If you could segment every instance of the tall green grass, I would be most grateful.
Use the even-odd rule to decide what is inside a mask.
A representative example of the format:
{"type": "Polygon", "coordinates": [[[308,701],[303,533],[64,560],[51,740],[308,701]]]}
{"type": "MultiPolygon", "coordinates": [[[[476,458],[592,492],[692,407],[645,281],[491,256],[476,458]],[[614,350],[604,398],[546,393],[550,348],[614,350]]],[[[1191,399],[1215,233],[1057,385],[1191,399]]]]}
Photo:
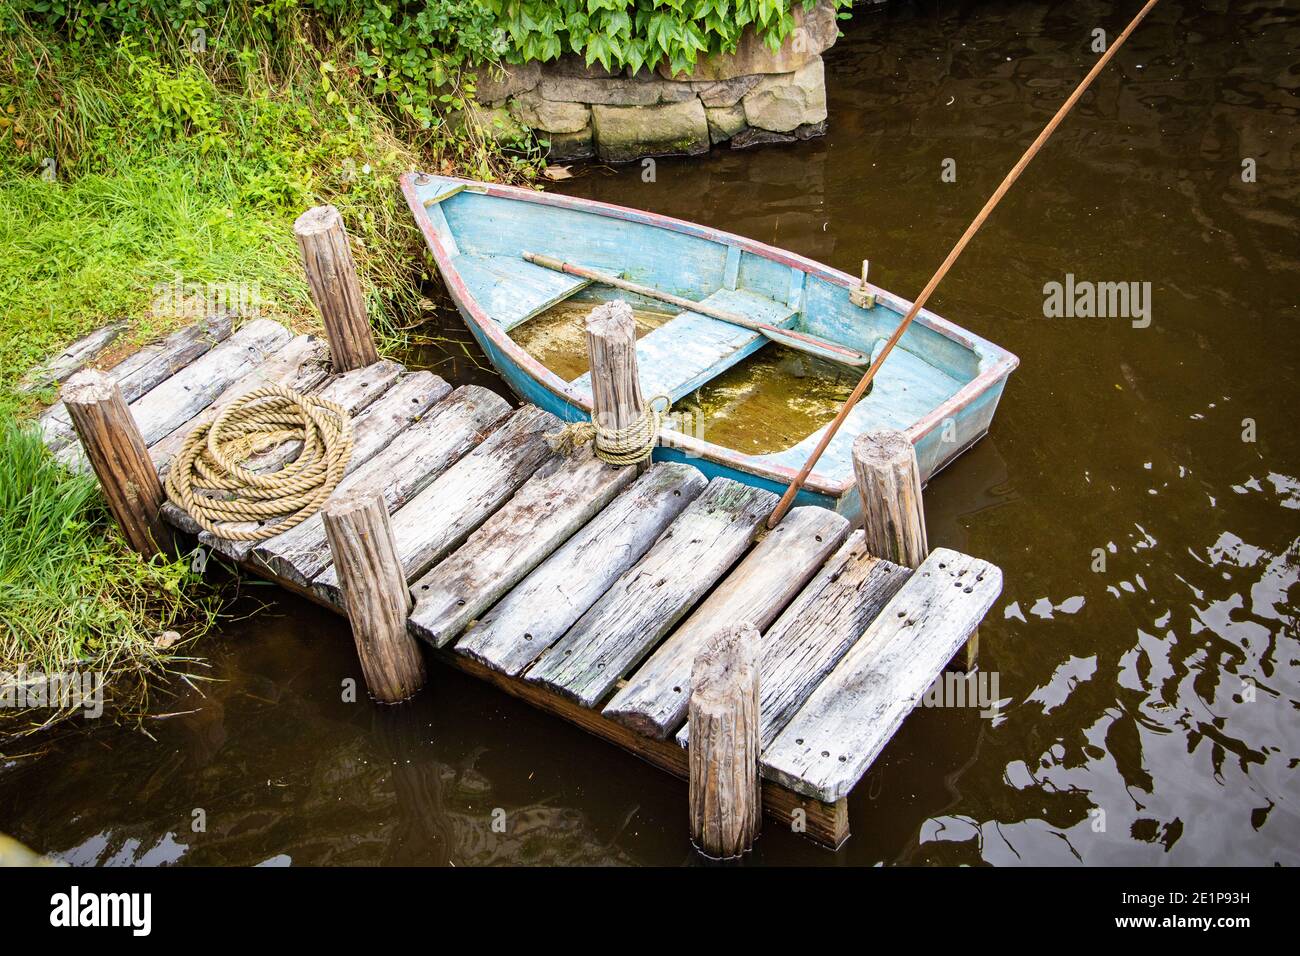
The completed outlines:
{"type": "MultiPolygon", "coordinates": [[[[135,700],[147,687],[147,677],[159,674],[177,660],[177,647],[160,647],[155,642],[164,631],[175,629],[192,636],[205,631],[216,618],[215,592],[201,585],[185,559],[145,561],[129,550],[107,516],[92,475],[74,475],[55,463],[46,451],[36,430],[0,413],[0,671],[14,676],[23,667],[30,673],[97,672],[110,679],[129,676],[129,683],[117,683],[114,698],[119,705],[135,700]]],[[[44,726],[64,715],[54,710],[23,713],[0,711],[0,738],[44,726]]]]}

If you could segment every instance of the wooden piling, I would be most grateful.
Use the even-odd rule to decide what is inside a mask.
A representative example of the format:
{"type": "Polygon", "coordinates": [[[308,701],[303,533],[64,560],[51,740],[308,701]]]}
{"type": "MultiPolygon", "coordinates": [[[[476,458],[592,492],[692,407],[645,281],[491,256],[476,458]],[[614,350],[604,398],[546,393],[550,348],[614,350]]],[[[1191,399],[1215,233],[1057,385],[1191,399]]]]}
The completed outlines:
{"type": "Polygon", "coordinates": [[[165,493],[145,442],[117,383],[101,370],[85,370],[71,377],[62,389],[61,397],[90,464],[99,481],[110,510],[131,547],[146,558],[174,548],[173,534],[160,515],[165,493]]]}
{"type": "Polygon", "coordinates": [[[759,633],[747,624],[735,624],[722,629],[707,640],[694,661],[689,710],[689,811],[692,842],[702,853],[713,858],[733,859],[750,850],[759,830],[761,818],[761,790],[759,774],[759,633]]]}
{"type": "Polygon", "coordinates": [[[303,265],[313,299],[322,315],[336,372],[344,372],[376,363],[379,358],[370,326],[364,298],[340,213],[332,204],[312,208],[300,215],[294,225],[294,233],[301,251],[303,265]]]}
{"type": "MultiPolygon", "coordinates": [[[[624,300],[614,300],[595,307],[586,320],[586,340],[589,359],[593,406],[592,421],[607,430],[619,430],[635,425],[643,416],[645,403],[641,391],[636,353],[635,321],[631,307],[624,300]]],[[[596,444],[602,447],[599,437],[596,444]]]]}
{"type": "Polygon", "coordinates": [[[381,702],[393,703],[408,699],[422,688],[426,679],[424,662],[415,639],[409,635],[406,625],[411,606],[384,499],[380,492],[360,490],[331,497],[323,509],[323,522],[369,693],[381,702]]]}
{"type": "Polygon", "coordinates": [[[862,500],[867,550],[873,555],[913,569],[917,568],[928,555],[920,473],[914,447],[903,431],[889,429],[881,429],[859,435],[853,444],[853,463],[857,487],[862,500]]]}
{"type": "MultiPolygon", "coordinates": [[[[855,478],[863,506],[865,542],[869,553],[912,569],[919,567],[929,553],[925,522],[920,471],[914,446],[902,430],[880,429],[858,435],[852,448],[855,478]]],[[[978,646],[977,632],[969,640],[963,652],[953,659],[952,667],[963,670],[974,669],[978,646]]]]}

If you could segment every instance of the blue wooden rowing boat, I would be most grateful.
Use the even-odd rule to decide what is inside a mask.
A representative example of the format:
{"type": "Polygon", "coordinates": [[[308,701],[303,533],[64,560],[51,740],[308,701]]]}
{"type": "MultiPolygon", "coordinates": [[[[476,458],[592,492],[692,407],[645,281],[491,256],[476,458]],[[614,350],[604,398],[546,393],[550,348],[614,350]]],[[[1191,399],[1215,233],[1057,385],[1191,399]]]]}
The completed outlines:
{"type": "MultiPolygon", "coordinates": [[[[585,376],[566,382],[517,344],[510,332],[575,295],[594,300],[627,297],[629,293],[526,261],[524,252],[537,253],[604,272],[730,313],[827,340],[868,355],[890,335],[912,303],[801,256],[719,230],[642,211],[526,189],[413,173],[403,176],[402,189],[454,302],[490,361],[519,396],[570,422],[590,415],[590,389],[585,376]]],[[[876,375],[872,390],[851,412],[798,495],[797,503],[828,507],[856,520],[861,512],[852,474],[851,447],[856,435],[878,428],[903,429],[915,445],[923,478],[929,478],[986,434],[1008,376],[1019,359],[993,344],[923,309],[876,375]]],[[[637,341],[643,393],[681,399],[772,342],[764,333],[684,310],[637,341]]],[[[704,432],[665,431],[655,460],[688,460],[711,477],[722,475],[782,494],[822,434],[817,430],[788,449],[756,456],[704,440],[704,432]]]]}

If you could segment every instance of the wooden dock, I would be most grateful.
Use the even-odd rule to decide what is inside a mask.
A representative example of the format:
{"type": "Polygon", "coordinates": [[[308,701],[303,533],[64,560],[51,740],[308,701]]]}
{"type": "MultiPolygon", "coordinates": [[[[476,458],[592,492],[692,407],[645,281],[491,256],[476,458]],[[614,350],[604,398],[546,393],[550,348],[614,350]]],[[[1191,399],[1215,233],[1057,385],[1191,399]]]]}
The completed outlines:
{"type": "MultiPolygon", "coordinates": [[[[505,398],[477,385],[451,386],[436,375],[383,359],[345,372],[334,371],[327,343],[260,318],[234,328],[227,317],[212,317],[145,348],[108,369],[154,466],[165,475],[188,432],[239,396],[272,382],[331,399],[353,416],[353,456],[332,501],[378,495],[387,513],[396,564],[413,600],[406,627],[442,662],[477,677],[681,777],[687,777],[692,666],[713,634],[742,622],[762,633],[756,657],[758,687],[757,748],[763,812],[832,848],[847,839],[849,794],[933,680],[965,646],[1002,588],[1000,570],[984,561],[939,547],[911,568],[870,553],[867,533],[823,508],[796,508],[770,533],[763,528],[778,496],[678,463],[615,467],[595,458],[590,447],[562,456],[544,437],[563,423],[532,405],[513,408],[505,398]]],[[[244,569],[346,615],[346,595],[322,513],[278,536],[256,542],[234,542],[203,531],[170,501],[161,508],[162,521],[244,569]]],[[[40,418],[47,446],[62,462],[81,469],[89,463],[67,409],[59,402],[40,418]]],[[[270,471],[295,453],[281,448],[256,465],[270,471]]]]}

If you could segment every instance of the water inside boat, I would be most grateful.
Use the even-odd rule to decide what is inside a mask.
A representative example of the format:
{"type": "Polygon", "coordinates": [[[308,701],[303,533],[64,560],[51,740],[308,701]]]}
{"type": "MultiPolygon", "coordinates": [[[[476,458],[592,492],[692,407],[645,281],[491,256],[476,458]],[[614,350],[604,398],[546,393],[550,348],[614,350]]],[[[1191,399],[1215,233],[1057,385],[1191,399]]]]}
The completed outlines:
{"type": "MultiPolygon", "coordinates": [[[[557,304],[510,331],[511,338],[526,351],[564,381],[572,381],[589,371],[584,322],[598,303],[574,299],[557,304]]],[[[634,307],[633,314],[636,324],[636,338],[640,338],[674,318],[677,313],[634,307]]]]}
{"type": "Polygon", "coordinates": [[[831,422],[860,377],[853,369],[771,343],[677,402],[670,417],[675,429],[697,435],[705,440],[752,455],[773,454],[790,448],[831,422]]]}

